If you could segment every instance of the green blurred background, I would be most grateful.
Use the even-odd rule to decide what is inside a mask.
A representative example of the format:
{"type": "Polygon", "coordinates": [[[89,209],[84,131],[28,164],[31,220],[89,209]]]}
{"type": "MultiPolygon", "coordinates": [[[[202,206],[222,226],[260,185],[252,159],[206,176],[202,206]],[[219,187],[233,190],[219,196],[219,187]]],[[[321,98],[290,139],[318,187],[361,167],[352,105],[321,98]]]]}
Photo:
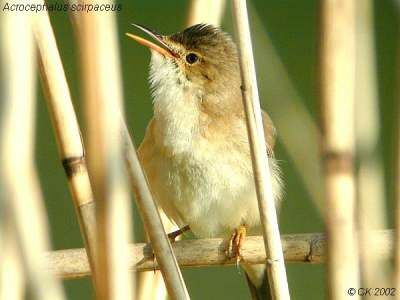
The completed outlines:
{"type": "MultiPolygon", "coordinates": [[[[315,96],[317,55],[318,15],[318,1],[310,0],[249,0],[253,8],[251,16],[258,15],[288,73],[304,104],[316,121],[318,108],[315,96]]],[[[124,6],[117,16],[123,76],[126,115],[137,145],[142,140],[146,126],[152,114],[152,107],[147,78],[150,55],[147,50],[125,37],[124,33],[133,29],[130,23],[135,22],[146,25],[163,33],[173,33],[184,28],[189,1],[182,0],[168,1],[157,0],[147,1],[119,1],[124,6]]],[[[39,88],[39,95],[37,135],[37,163],[48,212],[54,249],[75,248],[83,246],[71,199],[62,167],[59,161],[54,135],[43,96],[39,88]]],[[[376,34],[377,64],[377,72],[379,83],[379,100],[382,131],[379,150],[384,159],[387,198],[390,225],[392,224],[393,194],[394,121],[396,117],[395,108],[395,80],[396,52],[399,20],[394,0],[375,0],[374,5],[374,18],[376,34]]],[[[276,156],[280,159],[285,181],[285,199],[282,209],[280,229],[282,233],[322,232],[324,229],[322,219],[303,186],[299,174],[294,169],[292,162],[278,140],[276,156]]],[[[187,268],[183,272],[192,299],[249,299],[248,293],[243,272],[234,267],[187,268]]],[[[79,55],[67,13],[52,13],[51,18],[72,94],[75,106],[83,126],[81,109],[79,55]]],[[[324,279],[324,269],[323,265],[298,264],[287,264],[287,271],[292,299],[323,299],[325,295],[324,279]]],[[[89,299],[94,296],[89,278],[64,282],[69,299],[89,299]]],[[[141,222],[135,207],[135,241],[144,241],[141,222]]],[[[266,102],[264,106],[268,111],[268,105],[279,105],[279,99],[268,100],[268,86],[263,86],[260,97],[266,102]]],[[[232,34],[231,7],[227,6],[222,27],[232,34]]],[[[262,49],[255,49],[257,61],[265,59],[262,49]]],[[[268,76],[274,76],[274,69],[267,70],[268,76]]],[[[259,75],[259,84],[263,85],[263,78],[259,75]]],[[[304,143],[317,143],[317,141],[304,141],[304,143]]]]}

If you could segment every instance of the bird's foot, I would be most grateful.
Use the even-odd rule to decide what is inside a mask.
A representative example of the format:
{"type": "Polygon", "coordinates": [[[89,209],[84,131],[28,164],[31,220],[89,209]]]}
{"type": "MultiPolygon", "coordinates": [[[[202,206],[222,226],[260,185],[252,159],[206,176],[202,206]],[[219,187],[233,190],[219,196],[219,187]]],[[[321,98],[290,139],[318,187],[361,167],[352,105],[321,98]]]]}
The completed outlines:
{"type": "Polygon", "coordinates": [[[247,232],[245,225],[241,225],[234,231],[229,241],[228,250],[227,248],[226,254],[230,259],[235,257],[236,263],[238,265],[242,258],[241,253],[241,247],[247,232]]]}
{"type": "Polygon", "coordinates": [[[174,243],[177,237],[178,237],[184,233],[185,232],[190,230],[190,229],[189,225],[185,225],[185,226],[179,229],[168,234],[168,238],[169,238],[171,243],[174,243]]]}

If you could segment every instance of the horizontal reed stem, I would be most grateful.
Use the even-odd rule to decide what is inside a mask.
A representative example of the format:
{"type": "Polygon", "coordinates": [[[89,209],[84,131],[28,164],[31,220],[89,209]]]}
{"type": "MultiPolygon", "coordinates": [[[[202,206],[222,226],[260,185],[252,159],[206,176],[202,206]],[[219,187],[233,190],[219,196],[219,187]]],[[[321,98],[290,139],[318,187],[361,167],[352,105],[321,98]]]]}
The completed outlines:
{"type": "MultiPolygon", "coordinates": [[[[225,266],[236,265],[235,259],[228,259],[225,254],[227,246],[227,241],[219,238],[213,239],[197,239],[178,241],[172,244],[178,263],[182,267],[225,266]]],[[[324,234],[320,233],[311,233],[307,234],[301,234],[281,235],[284,257],[286,262],[305,263],[322,263],[325,261],[326,253],[325,247],[326,243],[326,238],[324,234]]],[[[46,264],[50,271],[65,279],[74,279],[84,277],[90,275],[90,270],[85,250],[81,249],[75,249],[59,250],[47,253],[45,257],[46,264]]],[[[153,270],[159,268],[157,262],[153,260],[153,252],[150,244],[140,243],[130,245],[129,258],[128,263],[130,270],[134,269],[139,272],[153,270]]],[[[245,241],[241,253],[244,261],[251,264],[259,264],[266,262],[266,257],[263,245],[263,240],[262,236],[248,236],[245,241]]],[[[388,258],[392,255],[393,247],[393,230],[370,232],[379,247],[380,256],[384,258],[388,258]]]]}

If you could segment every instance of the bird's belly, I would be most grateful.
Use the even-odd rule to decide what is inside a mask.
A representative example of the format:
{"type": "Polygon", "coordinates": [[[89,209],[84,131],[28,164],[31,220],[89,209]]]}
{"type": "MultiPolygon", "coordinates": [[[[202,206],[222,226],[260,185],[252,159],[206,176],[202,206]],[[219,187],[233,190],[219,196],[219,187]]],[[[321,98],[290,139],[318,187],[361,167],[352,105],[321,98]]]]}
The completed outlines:
{"type": "Polygon", "coordinates": [[[216,153],[206,157],[192,153],[175,157],[162,159],[156,164],[160,167],[151,185],[155,187],[157,200],[161,206],[170,217],[182,225],[189,225],[193,233],[199,237],[225,237],[241,224],[245,224],[249,227],[257,227],[259,223],[259,216],[254,185],[251,170],[251,159],[239,159],[234,153],[230,154],[225,151],[223,156],[216,153]]]}

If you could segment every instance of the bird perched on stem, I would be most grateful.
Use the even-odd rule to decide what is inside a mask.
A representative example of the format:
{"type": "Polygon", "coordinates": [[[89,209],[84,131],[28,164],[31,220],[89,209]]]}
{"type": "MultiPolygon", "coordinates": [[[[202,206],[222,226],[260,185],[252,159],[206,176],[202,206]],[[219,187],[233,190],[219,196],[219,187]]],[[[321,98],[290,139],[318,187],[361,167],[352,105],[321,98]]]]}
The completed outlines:
{"type": "MultiPolygon", "coordinates": [[[[154,116],[149,124],[143,141],[139,148],[139,156],[155,198],[168,217],[172,219],[178,226],[188,225],[195,236],[204,238],[209,237],[221,237],[229,239],[228,257],[237,259],[245,270],[255,299],[268,299],[269,295],[266,285],[265,265],[249,265],[240,258],[240,248],[246,234],[261,234],[261,227],[254,181],[251,158],[241,91],[241,81],[237,49],[230,36],[214,26],[201,24],[190,27],[181,32],[170,35],[161,35],[143,26],[134,24],[138,28],[150,35],[158,44],[132,34],[126,34],[151,50],[150,77],[154,108],[154,116]]],[[[281,187],[279,172],[273,152],[275,130],[267,114],[263,111],[263,122],[269,158],[275,202],[279,206],[281,187]]]]}

